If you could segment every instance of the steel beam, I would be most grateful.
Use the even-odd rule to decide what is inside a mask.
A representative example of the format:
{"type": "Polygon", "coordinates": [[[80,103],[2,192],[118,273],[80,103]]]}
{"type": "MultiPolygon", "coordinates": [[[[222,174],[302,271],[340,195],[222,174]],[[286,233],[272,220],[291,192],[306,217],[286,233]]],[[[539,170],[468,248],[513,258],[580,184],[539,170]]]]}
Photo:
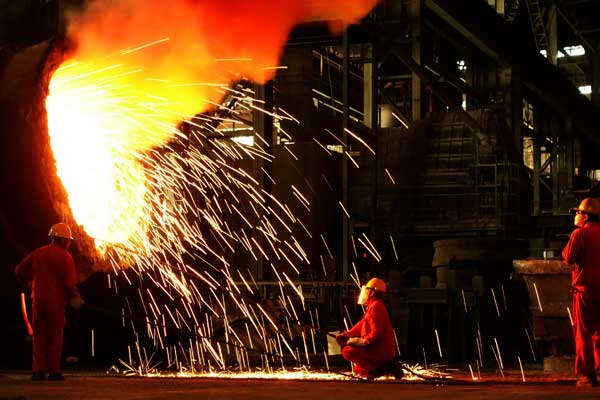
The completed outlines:
{"type": "MultiPolygon", "coordinates": [[[[374,118],[371,126],[371,130],[374,139],[373,144],[374,155],[373,156],[372,183],[371,198],[370,231],[370,236],[375,242],[376,247],[380,242],[380,229],[378,229],[377,216],[379,211],[378,206],[379,184],[378,180],[379,174],[379,151],[378,140],[379,124],[378,113],[379,105],[378,96],[379,90],[378,85],[377,48],[376,43],[372,44],[372,67],[370,79],[371,81],[370,90],[371,88],[370,96],[372,99],[371,107],[371,112],[374,118]]],[[[374,268],[374,260],[371,261],[370,269],[374,268]]]]}
{"type": "Polygon", "coordinates": [[[484,2],[469,0],[425,0],[425,5],[501,66],[511,65],[519,70],[523,83],[539,100],[544,102],[565,117],[572,117],[575,124],[574,128],[582,133],[593,142],[600,144],[600,129],[597,123],[597,117],[600,113],[600,109],[579,93],[577,88],[540,54],[525,41],[514,40],[516,33],[513,27],[484,2]]]}
{"type": "Polygon", "coordinates": [[[600,54],[596,53],[591,56],[591,83],[592,87],[591,100],[596,106],[600,107],[600,54]]]}
{"type": "Polygon", "coordinates": [[[557,12],[557,8],[554,4],[549,7],[547,21],[548,19],[547,26],[548,50],[548,58],[553,65],[558,66],[558,35],[557,12]]]}
{"type": "MultiPolygon", "coordinates": [[[[342,138],[344,150],[349,152],[348,143],[348,130],[350,122],[349,117],[349,84],[350,64],[349,60],[350,56],[350,48],[348,32],[345,31],[343,37],[343,52],[344,52],[342,76],[342,108],[343,112],[342,119],[342,138]]],[[[342,223],[342,273],[341,280],[346,280],[349,276],[349,221],[344,212],[341,213],[342,223]]],[[[348,156],[344,153],[341,158],[342,162],[342,206],[348,211],[348,156]]]]}
{"type": "MultiPolygon", "coordinates": [[[[460,104],[456,104],[453,100],[438,83],[436,77],[426,68],[421,65],[412,57],[399,48],[390,38],[387,32],[378,24],[372,20],[369,20],[364,23],[376,34],[376,36],[383,47],[388,49],[393,54],[408,68],[415,74],[424,85],[430,89],[432,93],[442,101],[446,106],[450,107],[465,124],[474,131],[479,140],[484,141],[488,139],[479,123],[468,113],[461,108],[460,104]]],[[[415,113],[413,109],[413,121],[415,121],[415,113]]],[[[413,98],[413,105],[415,104],[413,98]]]]}
{"type": "MultiPolygon", "coordinates": [[[[255,96],[256,100],[263,102],[262,106],[266,112],[254,110],[253,115],[254,141],[256,145],[260,145],[268,155],[272,155],[274,142],[273,133],[273,81],[271,80],[262,85],[255,85],[255,96]]],[[[258,191],[263,190],[268,193],[272,193],[272,162],[266,160],[262,157],[256,157],[254,164],[255,176],[259,185],[258,191]]],[[[252,235],[261,248],[264,248],[264,234],[256,227],[260,227],[260,219],[265,218],[264,212],[263,208],[258,207],[259,216],[253,215],[254,222],[253,226],[252,235]]],[[[258,251],[257,259],[254,263],[254,275],[256,280],[261,280],[268,279],[266,272],[264,256],[258,251]]],[[[269,202],[268,196],[265,196],[265,202],[269,202]]],[[[269,203],[264,205],[268,207],[269,203]]]]}
{"type": "MultiPolygon", "coordinates": [[[[421,10],[422,0],[412,0],[409,5],[410,30],[411,38],[411,56],[415,63],[420,64],[421,60],[421,27],[422,23],[421,10]]],[[[419,121],[422,117],[422,87],[421,76],[418,72],[411,68],[412,74],[411,86],[412,90],[412,121],[419,121]]]]}

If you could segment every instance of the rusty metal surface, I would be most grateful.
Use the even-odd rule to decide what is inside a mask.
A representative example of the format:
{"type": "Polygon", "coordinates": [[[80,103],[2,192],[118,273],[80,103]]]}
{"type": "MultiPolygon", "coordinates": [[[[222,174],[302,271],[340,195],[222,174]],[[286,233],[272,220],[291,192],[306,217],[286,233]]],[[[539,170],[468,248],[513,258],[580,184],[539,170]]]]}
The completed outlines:
{"type": "Polygon", "coordinates": [[[545,260],[541,259],[529,259],[525,260],[513,260],[514,271],[523,278],[526,284],[530,300],[530,308],[533,320],[533,332],[535,339],[543,341],[549,353],[556,355],[572,354],[574,348],[570,310],[572,302],[571,283],[571,268],[560,259],[545,260]]]}
{"type": "Polygon", "coordinates": [[[524,260],[513,260],[513,266],[516,273],[525,275],[526,274],[536,274],[534,275],[543,274],[571,274],[571,268],[569,265],[565,264],[563,260],[557,259],[545,260],[547,259],[526,259],[524,260]]]}

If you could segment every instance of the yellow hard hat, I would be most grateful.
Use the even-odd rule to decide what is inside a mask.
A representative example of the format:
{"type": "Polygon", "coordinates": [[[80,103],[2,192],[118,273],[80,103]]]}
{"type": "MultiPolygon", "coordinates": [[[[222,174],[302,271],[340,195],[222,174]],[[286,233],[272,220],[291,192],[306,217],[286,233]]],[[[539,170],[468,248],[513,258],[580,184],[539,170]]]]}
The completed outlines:
{"type": "Polygon", "coordinates": [[[386,293],[387,287],[385,283],[382,279],[378,278],[371,278],[366,285],[366,287],[382,293],[386,293]]]}
{"type": "Polygon", "coordinates": [[[48,236],[51,237],[64,238],[68,239],[73,240],[72,233],[70,227],[65,223],[55,223],[50,229],[48,236]]]}
{"type": "Polygon", "coordinates": [[[580,203],[578,208],[571,208],[569,211],[573,214],[577,213],[578,211],[593,215],[600,216],[600,203],[597,199],[593,198],[585,198],[580,203]]]}

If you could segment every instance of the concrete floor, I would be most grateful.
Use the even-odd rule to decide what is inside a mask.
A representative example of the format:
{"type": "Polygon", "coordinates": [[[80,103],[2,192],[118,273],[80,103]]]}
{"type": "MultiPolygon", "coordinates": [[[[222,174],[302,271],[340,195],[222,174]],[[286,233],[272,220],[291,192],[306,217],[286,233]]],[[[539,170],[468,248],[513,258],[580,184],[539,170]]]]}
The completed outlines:
{"type": "Polygon", "coordinates": [[[526,399],[563,400],[567,395],[570,400],[600,398],[600,388],[579,388],[574,386],[574,378],[548,375],[529,376],[523,383],[519,370],[506,374],[504,378],[491,374],[474,383],[466,374],[459,374],[443,382],[437,381],[418,382],[401,380],[397,381],[392,380],[369,382],[347,381],[327,381],[242,379],[188,378],[158,378],[118,377],[87,374],[66,374],[67,381],[61,382],[33,382],[26,371],[0,373],[0,400],[48,400],[59,399],[63,400],[104,399],[150,400],[193,399],[213,400],[230,399],[259,400],[273,399],[298,400],[320,399],[324,400],[341,399],[371,400],[398,399],[418,400],[449,399],[521,400],[526,399]]]}

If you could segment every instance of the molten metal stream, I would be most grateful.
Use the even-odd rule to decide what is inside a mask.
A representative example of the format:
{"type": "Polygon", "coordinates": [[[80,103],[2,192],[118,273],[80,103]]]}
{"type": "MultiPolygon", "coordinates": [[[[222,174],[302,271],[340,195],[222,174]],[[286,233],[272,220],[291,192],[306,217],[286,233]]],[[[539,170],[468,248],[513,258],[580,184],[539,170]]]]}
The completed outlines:
{"type": "Polygon", "coordinates": [[[90,236],[117,243],[124,243],[143,221],[139,205],[143,200],[145,191],[143,170],[126,150],[132,145],[126,142],[128,128],[130,124],[123,123],[127,117],[124,109],[119,106],[118,98],[111,96],[110,90],[95,90],[93,83],[78,82],[82,79],[68,80],[68,69],[59,69],[53,77],[50,87],[51,95],[47,98],[48,124],[52,147],[56,160],[57,172],[69,196],[69,201],[75,218],[84,228],[90,236]]]}

